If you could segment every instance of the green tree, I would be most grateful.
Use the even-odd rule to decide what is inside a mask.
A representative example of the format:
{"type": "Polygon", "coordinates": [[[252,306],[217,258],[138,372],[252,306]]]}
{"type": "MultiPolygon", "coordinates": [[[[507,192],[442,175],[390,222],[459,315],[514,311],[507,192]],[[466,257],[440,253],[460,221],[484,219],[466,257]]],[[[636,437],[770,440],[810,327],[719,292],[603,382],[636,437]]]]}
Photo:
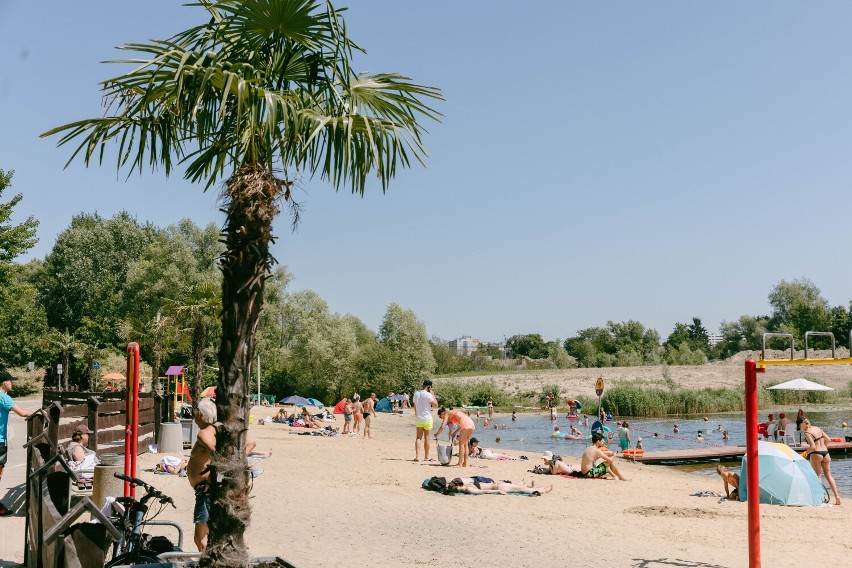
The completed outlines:
{"type": "Polygon", "coordinates": [[[154,316],[146,320],[127,318],[119,322],[116,332],[119,338],[126,342],[135,341],[139,343],[140,350],[144,349],[150,356],[151,366],[151,386],[153,394],[162,394],[163,392],[160,376],[162,358],[174,350],[179,340],[179,327],[173,316],[164,316],[160,310],[154,316]]]}
{"type": "Polygon", "coordinates": [[[418,389],[424,379],[429,377],[434,371],[436,365],[424,323],[418,319],[412,310],[403,308],[395,303],[391,303],[388,307],[379,329],[379,342],[390,350],[398,380],[391,390],[412,393],[418,389]]]}
{"type": "Polygon", "coordinates": [[[557,368],[562,369],[573,368],[577,366],[577,362],[575,358],[568,354],[561,344],[559,340],[547,342],[546,346],[548,351],[548,358],[557,368]]]}
{"type": "Polygon", "coordinates": [[[217,291],[216,282],[212,279],[197,282],[183,299],[167,302],[170,311],[175,314],[176,322],[184,333],[189,332],[191,336],[191,359],[193,363],[193,374],[189,389],[194,410],[203,388],[203,380],[206,355],[211,329],[215,326],[221,305],[221,298],[217,291]]]}
{"type": "Polygon", "coordinates": [[[546,344],[540,334],[527,334],[525,335],[514,335],[507,340],[507,348],[513,358],[524,357],[535,359],[544,359],[548,357],[549,352],[546,344]]]}
{"type": "Polygon", "coordinates": [[[788,332],[793,334],[795,342],[802,345],[806,331],[829,331],[831,324],[831,319],[828,302],[823,298],[820,289],[807,279],[802,279],[789,282],[783,280],[776,284],[770,292],[768,299],[773,309],[769,325],[772,332],[788,332]]]}
{"type": "Polygon", "coordinates": [[[63,332],[52,328],[42,339],[45,346],[53,353],[61,357],[63,368],[63,373],[61,377],[62,383],[56,385],[62,390],[68,391],[71,380],[71,357],[85,348],[85,345],[72,333],[67,330],[63,332]]]}
{"type": "Polygon", "coordinates": [[[46,314],[38,301],[36,288],[27,277],[31,267],[24,267],[24,269],[13,271],[6,285],[0,286],[0,367],[12,367],[25,366],[30,360],[42,366],[51,362],[42,339],[48,330],[46,314]]]}
{"type": "Polygon", "coordinates": [[[831,308],[830,313],[830,329],[834,334],[838,344],[852,348],[849,343],[850,337],[850,331],[852,331],[852,302],[848,307],[838,306],[831,308]]]}
{"type": "Polygon", "coordinates": [[[723,339],[717,347],[720,351],[720,356],[724,358],[745,350],[760,350],[763,336],[767,331],[767,327],[769,323],[769,318],[764,316],[748,316],[744,315],[734,322],[721,321],[720,332],[723,339]]]}
{"type": "Polygon", "coordinates": [[[113,103],[104,117],[79,121],[54,129],[44,135],[62,134],[60,145],[77,139],[85,163],[104,160],[103,145],[118,142],[117,168],[162,167],[167,176],[177,165],[184,165],[186,178],[210,187],[225,177],[223,196],[226,219],[223,238],[226,250],[221,259],[223,306],[217,404],[223,426],[218,432],[214,466],[227,475],[211,489],[210,542],[201,560],[202,566],[243,566],[248,562],[244,534],[251,514],[248,499],[249,468],[243,452],[247,427],[249,380],[256,344],[255,333],[263,303],[264,285],[273,262],[268,250],[279,202],[291,198],[290,188],[303,172],[328,180],[336,189],[343,185],[363,194],[368,176],[375,171],[384,190],[399,166],[409,166],[411,158],[423,161],[421,117],[438,117],[423,101],[441,98],[438,89],[420,86],[397,74],[356,75],[351,68],[358,46],[349,39],[343,17],[331,4],[312,0],[203,0],[198,4],[208,13],[206,22],[163,41],[124,46],[150,56],[150,60],[134,61],[134,70],[103,83],[104,96],[113,103]]]}
{"type": "MultiPolygon", "coordinates": [[[[6,285],[9,281],[14,259],[32,248],[37,241],[36,236],[37,221],[31,216],[19,224],[12,224],[11,219],[15,207],[24,198],[20,193],[15,195],[7,202],[0,201],[0,285],[6,285]]],[[[10,187],[14,171],[6,172],[0,168],[0,199],[5,189],[10,187]]]]}
{"type": "Polygon", "coordinates": [[[119,320],[125,316],[122,295],[129,266],[146,250],[155,232],[152,226],[142,226],[125,211],[106,220],[97,215],[82,214],[73,217],[70,226],[59,235],[54,246],[45,259],[41,277],[37,284],[40,301],[44,307],[50,326],[54,328],[76,330],[82,326],[84,316],[101,321],[101,331],[108,335],[96,339],[105,344],[114,344],[117,340],[114,331],[119,320]]]}
{"type": "Polygon", "coordinates": [[[690,350],[700,350],[706,354],[709,350],[709,336],[699,317],[693,317],[691,324],[676,323],[675,328],[666,340],[664,344],[667,349],[678,349],[685,343],[690,350]]]}

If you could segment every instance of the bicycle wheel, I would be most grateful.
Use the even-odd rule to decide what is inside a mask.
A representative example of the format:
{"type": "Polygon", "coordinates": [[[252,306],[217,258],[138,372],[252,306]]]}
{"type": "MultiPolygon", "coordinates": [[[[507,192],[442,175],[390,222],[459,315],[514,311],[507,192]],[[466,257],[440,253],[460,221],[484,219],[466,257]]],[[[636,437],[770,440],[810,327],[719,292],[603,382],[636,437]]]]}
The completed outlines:
{"type": "Polygon", "coordinates": [[[120,555],[109,562],[105,566],[105,568],[112,568],[117,566],[134,565],[157,564],[161,563],[156,553],[152,551],[144,549],[140,551],[133,551],[120,555]]]}

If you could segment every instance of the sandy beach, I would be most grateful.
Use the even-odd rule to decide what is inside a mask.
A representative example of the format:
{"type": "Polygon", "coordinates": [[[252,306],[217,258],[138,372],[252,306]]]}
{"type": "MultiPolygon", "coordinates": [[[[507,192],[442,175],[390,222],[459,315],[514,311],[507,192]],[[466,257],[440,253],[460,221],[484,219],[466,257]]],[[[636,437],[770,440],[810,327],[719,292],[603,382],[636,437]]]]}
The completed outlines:
{"type": "MultiPolygon", "coordinates": [[[[265,469],[253,487],[253,518],[247,537],[253,556],[280,555],[299,567],[360,563],[384,567],[413,566],[589,566],[641,567],[690,566],[738,568],[748,564],[746,504],[690,495],[699,491],[721,491],[721,481],[661,467],[619,462],[630,482],[582,480],[531,474],[528,470],[542,461],[536,454],[528,461],[474,461],[464,475],[482,475],[495,478],[555,485],[551,493],[538,497],[487,495],[445,496],[420,489],[423,480],[434,475],[453,477],[463,474],[460,468],[413,462],[414,415],[379,414],[373,421],[374,438],[302,436],[287,426],[276,424],[251,427],[259,448],[273,448],[272,458],[254,464],[265,469]]],[[[852,519],[850,495],[845,505],[804,508],[761,506],[762,561],[767,565],[787,565],[791,558],[818,558],[827,566],[843,566],[852,548],[848,530],[852,519]]],[[[175,498],[179,508],[166,510],[161,517],[180,521],[191,544],[193,496],[185,478],[141,472],[142,477],[175,498]]],[[[150,470],[160,456],[144,454],[140,466],[150,470]]]]}

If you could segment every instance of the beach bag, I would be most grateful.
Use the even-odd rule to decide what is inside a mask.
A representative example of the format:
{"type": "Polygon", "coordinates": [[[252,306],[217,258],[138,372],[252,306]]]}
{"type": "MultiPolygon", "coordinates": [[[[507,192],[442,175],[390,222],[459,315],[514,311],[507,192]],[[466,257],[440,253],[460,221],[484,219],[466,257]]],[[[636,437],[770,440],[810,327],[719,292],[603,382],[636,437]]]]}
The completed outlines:
{"type": "Polygon", "coordinates": [[[443,493],[446,491],[447,483],[445,477],[431,477],[425,487],[429,490],[438,492],[443,493]]]}
{"type": "Polygon", "coordinates": [[[437,449],[439,464],[448,466],[452,457],[452,445],[442,446],[439,445],[437,449]]]}

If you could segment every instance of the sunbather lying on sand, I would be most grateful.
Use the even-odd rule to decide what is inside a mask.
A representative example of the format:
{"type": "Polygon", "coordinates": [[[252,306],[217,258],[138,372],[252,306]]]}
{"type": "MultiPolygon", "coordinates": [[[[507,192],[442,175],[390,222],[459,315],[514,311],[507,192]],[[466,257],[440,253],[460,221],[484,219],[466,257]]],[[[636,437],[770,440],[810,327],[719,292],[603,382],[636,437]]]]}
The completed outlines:
{"type": "Polygon", "coordinates": [[[552,491],[552,485],[542,488],[536,488],[533,483],[529,486],[521,485],[506,481],[495,481],[489,478],[480,476],[475,476],[471,478],[455,478],[447,483],[447,492],[453,492],[473,494],[496,494],[519,493],[535,495],[540,495],[552,491]]]}
{"type": "Polygon", "coordinates": [[[474,437],[469,440],[470,454],[471,457],[477,457],[482,459],[501,460],[519,460],[520,458],[499,453],[498,453],[486,448],[481,448],[477,438],[474,437]]]}

